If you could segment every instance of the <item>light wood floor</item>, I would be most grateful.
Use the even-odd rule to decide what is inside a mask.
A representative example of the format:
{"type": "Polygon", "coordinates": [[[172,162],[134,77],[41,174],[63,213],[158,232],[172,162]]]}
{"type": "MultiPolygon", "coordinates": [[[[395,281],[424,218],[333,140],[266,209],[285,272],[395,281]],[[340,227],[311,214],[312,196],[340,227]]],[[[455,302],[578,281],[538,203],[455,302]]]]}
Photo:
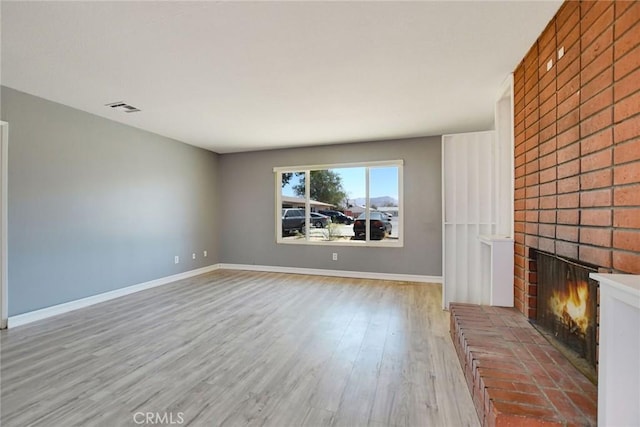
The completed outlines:
{"type": "Polygon", "coordinates": [[[440,285],[221,270],[135,294],[1,333],[1,420],[3,426],[41,425],[46,426],[135,425],[134,414],[150,412],[170,416],[186,425],[351,426],[478,426],[477,417],[448,333],[448,314],[440,309],[441,295],[440,285]]]}

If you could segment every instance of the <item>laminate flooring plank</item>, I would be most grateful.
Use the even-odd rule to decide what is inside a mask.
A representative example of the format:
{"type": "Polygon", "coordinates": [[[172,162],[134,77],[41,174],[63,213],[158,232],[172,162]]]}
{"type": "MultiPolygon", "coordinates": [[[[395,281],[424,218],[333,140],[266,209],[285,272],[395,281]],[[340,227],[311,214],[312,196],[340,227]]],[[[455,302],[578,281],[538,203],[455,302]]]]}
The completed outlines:
{"type": "Polygon", "coordinates": [[[461,389],[466,386],[461,367],[457,364],[450,363],[455,350],[449,336],[445,337],[436,337],[434,350],[431,354],[434,365],[439,367],[434,383],[436,394],[437,404],[440,409],[441,421],[441,425],[450,425],[454,422],[461,426],[473,426],[477,424],[478,420],[477,416],[464,409],[474,404],[469,393],[462,393],[461,389]]]}
{"type": "Polygon", "coordinates": [[[368,308],[370,315],[366,332],[364,336],[347,385],[343,393],[333,424],[337,426],[343,425],[348,426],[358,425],[369,420],[371,409],[373,404],[382,356],[389,323],[390,312],[388,304],[391,294],[386,284],[382,284],[376,289],[374,302],[368,308]]]}
{"type": "Polygon", "coordinates": [[[344,313],[349,313],[350,317],[346,323],[346,327],[334,352],[327,368],[323,373],[318,383],[317,389],[309,401],[312,407],[333,412],[338,410],[343,394],[353,370],[355,362],[360,351],[369,323],[367,304],[370,304],[364,294],[366,288],[362,286],[357,289],[361,294],[355,301],[347,301],[344,306],[344,313]]]}

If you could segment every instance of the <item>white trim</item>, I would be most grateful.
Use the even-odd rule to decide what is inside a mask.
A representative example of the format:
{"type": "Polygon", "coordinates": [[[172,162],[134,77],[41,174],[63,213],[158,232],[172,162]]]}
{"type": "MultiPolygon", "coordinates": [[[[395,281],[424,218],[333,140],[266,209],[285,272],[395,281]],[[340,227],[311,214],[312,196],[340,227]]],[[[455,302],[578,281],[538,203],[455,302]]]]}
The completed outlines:
{"type": "Polygon", "coordinates": [[[213,271],[219,269],[218,264],[214,264],[209,266],[165,277],[107,292],[73,301],[29,312],[14,316],[8,317],[8,327],[12,328],[75,310],[117,298],[123,296],[152,288],[172,283],[176,281],[188,278],[213,271]]]}
{"type": "Polygon", "coordinates": [[[276,230],[275,238],[277,243],[281,239],[282,235],[282,179],[282,173],[275,173],[274,184],[276,199],[275,208],[276,230]]]}
{"type": "Polygon", "coordinates": [[[496,103],[506,96],[513,98],[514,73],[509,73],[505,78],[501,84],[496,100],[496,103]]]}
{"type": "Polygon", "coordinates": [[[387,239],[381,240],[375,240],[367,242],[363,240],[307,240],[300,238],[301,239],[290,240],[282,239],[276,242],[277,244],[296,245],[319,246],[348,247],[377,248],[396,248],[403,247],[403,243],[401,243],[399,238],[396,240],[387,239]]]}
{"type": "MultiPolygon", "coordinates": [[[[501,85],[499,94],[494,105],[494,129],[496,132],[496,138],[495,143],[497,148],[505,149],[501,139],[502,133],[498,127],[500,122],[507,119],[510,131],[508,138],[508,148],[510,155],[510,161],[509,165],[510,175],[510,186],[508,194],[511,200],[509,212],[509,232],[507,233],[510,237],[514,236],[515,223],[514,214],[515,180],[515,166],[514,162],[515,154],[515,144],[514,125],[515,121],[514,90],[514,74],[510,72],[501,85]],[[508,99],[509,103],[509,111],[507,118],[500,112],[499,105],[504,99],[508,99]]],[[[504,168],[504,164],[496,163],[496,169],[498,172],[500,168],[504,168]]],[[[500,184],[496,179],[496,192],[500,184]]],[[[504,225],[499,223],[499,227],[504,225]]]]}
{"type": "Polygon", "coordinates": [[[442,299],[441,304],[443,311],[448,309],[446,302],[447,300],[446,293],[446,288],[445,284],[446,278],[446,224],[448,223],[446,215],[446,208],[445,179],[446,171],[444,170],[445,162],[445,138],[441,136],[441,214],[442,224],[441,228],[442,250],[442,292],[441,291],[442,299]]]}
{"type": "Polygon", "coordinates": [[[514,237],[515,229],[515,210],[514,206],[515,194],[515,105],[514,74],[510,73],[508,80],[509,89],[510,105],[511,136],[510,143],[511,161],[510,165],[511,169],[511,191],[510,195],[511,205],[511,209],[510,213],[511,221],[510,227],[511,233],[511,237],[514,237]]]}
{"type": "MultiPolygon", "coordinates": [[[[365,244],[369,245],[371,241],[370,236],[371,232],[370,213],[371,208],[370,195],[370,167],[365,167],[365,230],[365,244]]],[[[359,218],[354,216],[354,223],[353,227],[355,227],[355,221],[359,218]]],[[[403,206],[399,206],[399,210],[403,210],[403,206]]]]}
{"type": "Polygon", "coordinates": [[[296,274],[313,275],[335,277],[358,278],[364,279],[385,280],[410,282],[442,284],[442,276],[433,276],[389,273],[380,273],[337,270],[319,269],[291,267],[239,264],[228,264],[222,263],[217,265],[219,269],[253,271],[296,274]]]}
{"type": "MultiPolygon", "coordinates": [[[[311,208],[310,199],[311,177],[310,170],[306,170],[305,173],[305,234],[305,240],[307,241],[309,240],[311,225],[311,208]]],[[[281,224],[282,220],[275,220],[281,224]]],[[[282,239],[282,234],[280,234],[280,239],[282,239]]]]}
{"type": "Polygon", "coordinates": [[[0,158],[1,160],[0,171],[1,175],[0,180],[1,185],[0,192],[0,204],[1,208],[0,213],[0,288],[0,329],[6,328],[8,324],[8,224],[7,220],[8,214],[8,123],[0,120],[1,144],[0,148],[1,152],[0,158]]]}
{"type": "Polygon", "coordinates": [[[376,161],[364,162],[340,163],[325,164],[307,165],[274,167],[273,172],[289,173],[290,172],[300,172],[304,170],[318,170],[342,168],[369,167],[399,166],[402,166],[405,162],[401,159],[397,160],[376,161]]]}
{"type": "Polygon", "coordinates": [[[405,226],[404,215],[405,211],[404,196],[404,165],[400,165],[398,168],[398,204],[400,208],[398,214],[398,240],[400,245],[404,247],[404,236],[405,226]]]}

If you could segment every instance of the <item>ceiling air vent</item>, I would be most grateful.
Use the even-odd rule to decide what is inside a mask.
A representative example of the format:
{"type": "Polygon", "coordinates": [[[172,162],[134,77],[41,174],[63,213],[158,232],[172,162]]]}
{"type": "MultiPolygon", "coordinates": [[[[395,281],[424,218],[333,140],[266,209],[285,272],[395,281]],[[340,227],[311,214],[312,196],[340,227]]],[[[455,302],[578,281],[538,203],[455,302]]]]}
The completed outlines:
{"type": "Polygon", "coordinates": [[[121,102],[116,102],[104,105],[111,108],[115,110],[122,111],[128,113],[136,112],[141,111],[137,108],[132,106],[120,101],[121,102]]]}

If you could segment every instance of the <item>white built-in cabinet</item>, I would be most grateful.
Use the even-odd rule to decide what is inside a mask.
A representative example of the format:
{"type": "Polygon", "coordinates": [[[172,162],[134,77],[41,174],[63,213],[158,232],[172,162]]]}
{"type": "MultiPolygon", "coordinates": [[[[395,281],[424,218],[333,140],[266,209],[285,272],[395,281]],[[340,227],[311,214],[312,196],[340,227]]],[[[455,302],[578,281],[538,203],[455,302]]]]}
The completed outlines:
{"type": "Polygon", "coordinates": [[[513,306],[513,109],[512,76],[505,83],[496,103],[496,130],[470,133],[443,135],[442,140],[443,271],[443,308],[448,309],[450,302],[458,302],[488,305],[513,306]]]}

